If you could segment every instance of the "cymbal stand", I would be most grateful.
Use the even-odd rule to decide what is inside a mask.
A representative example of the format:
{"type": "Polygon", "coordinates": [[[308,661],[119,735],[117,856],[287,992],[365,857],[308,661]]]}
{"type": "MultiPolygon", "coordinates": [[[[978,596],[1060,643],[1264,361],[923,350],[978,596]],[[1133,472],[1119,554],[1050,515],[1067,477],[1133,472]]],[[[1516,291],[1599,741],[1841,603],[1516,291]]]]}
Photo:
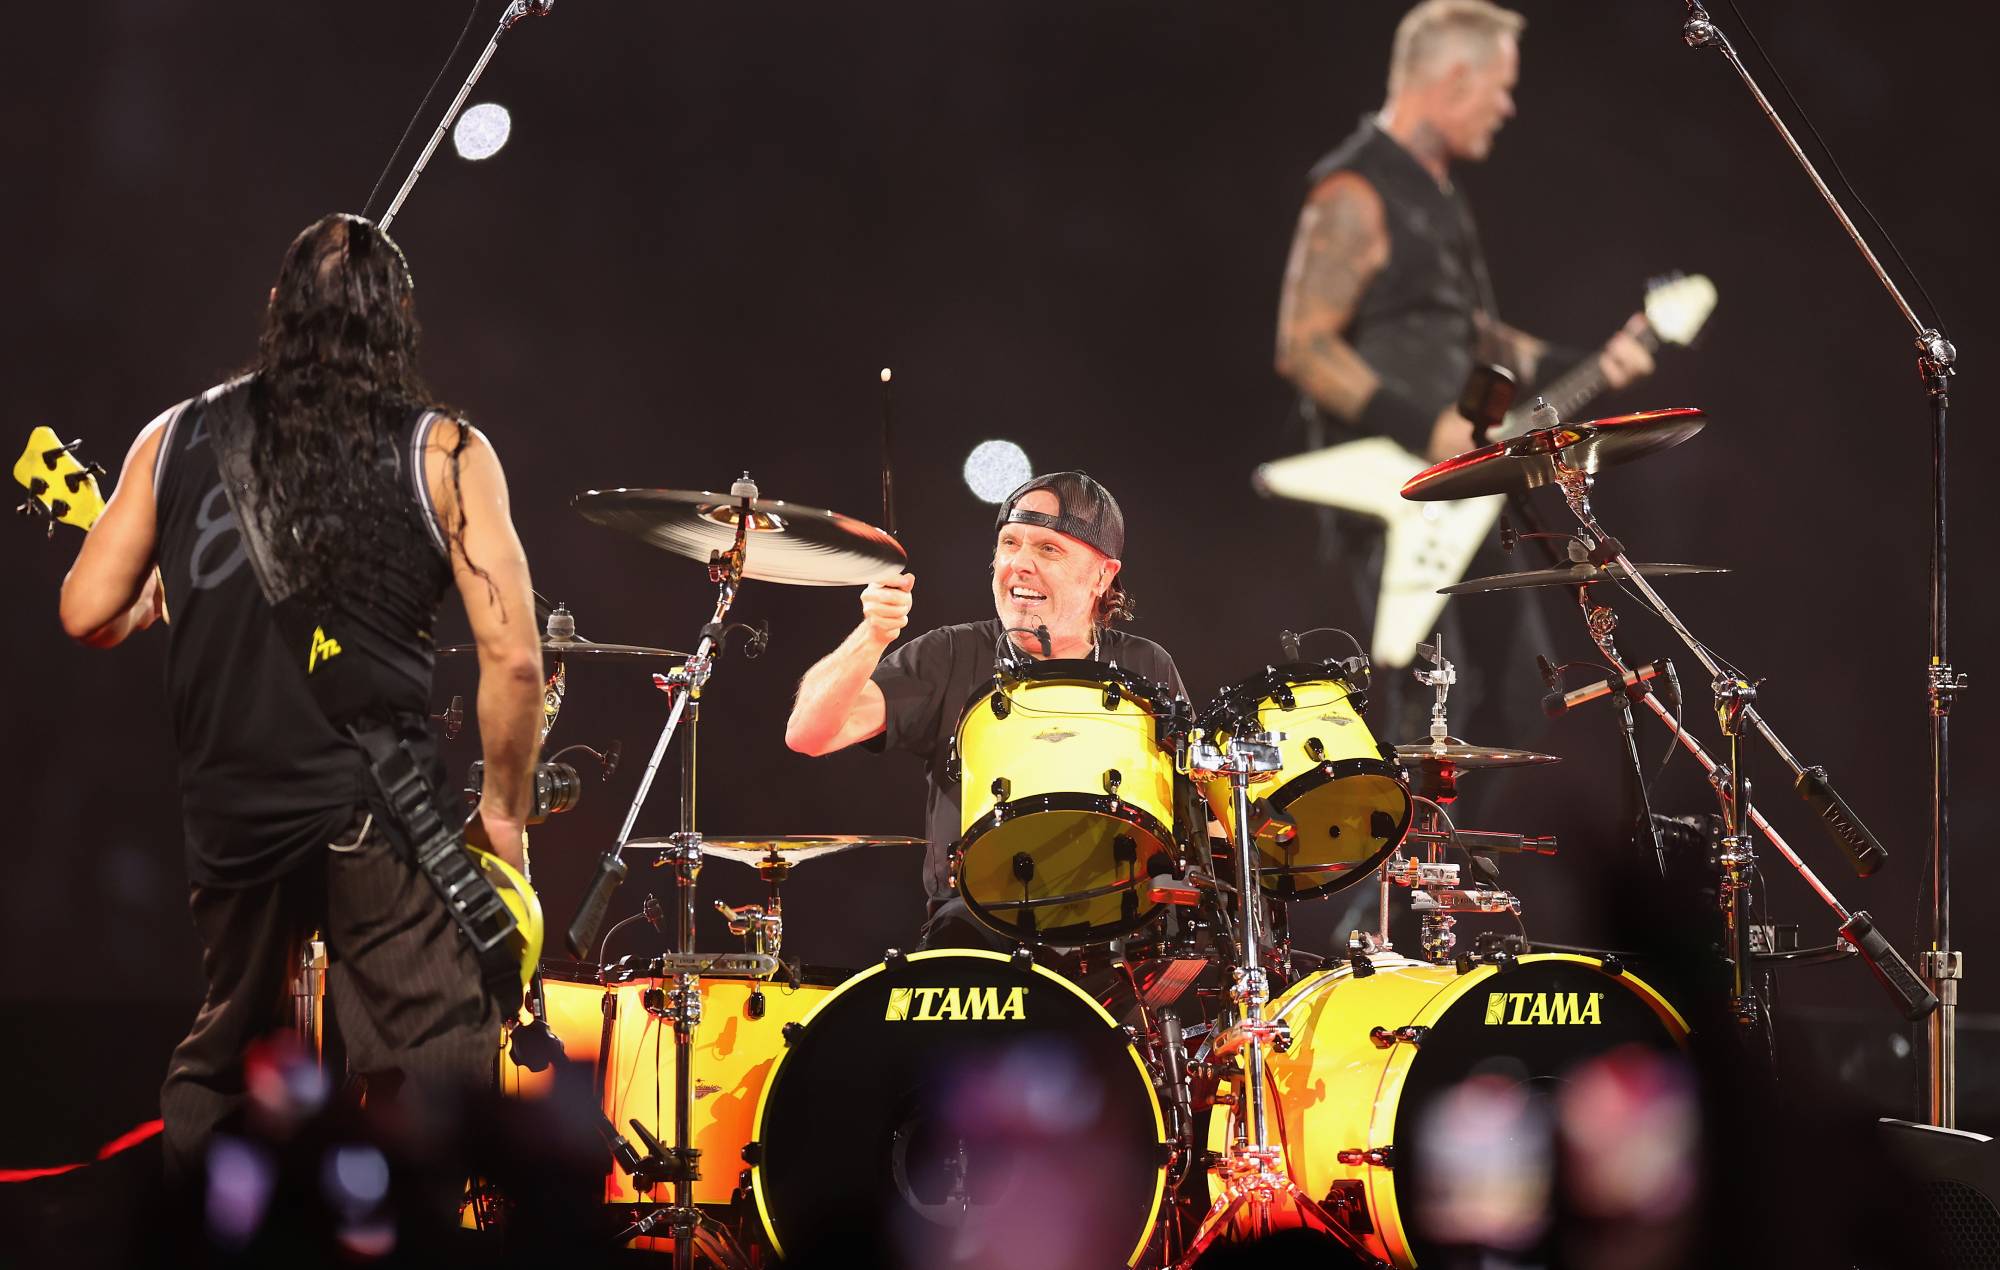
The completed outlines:
{"type": "Polygon", "coordinates": [[[1250,784],[1283,766],[1279,745],[1283,734],[1247,730],[1229,733],[1224,741],[1196,740],[1189,747],[1189,768],[1209,777],[1226,776],[1231,786],[1238,925],[1235,935],[1236,965],[1231,968],[1232,1022],[1212,1039],[1210,1059],[1223,1063],[1239,1053],[1244,1056],[1237,1130],[1224,1157],[1214,1165],[1221,1191],[1176,1265],[1188,1268],[1244,1215],[1251,1238],[1270,1233],[1274,1208],[1290,1208],[1372,1264],[1373,1257],[1348,1225],[1305,1194],[1285,1171],[1282,1151],[1271,1143],[1266,1104],[1266,1051],[1289,1048],[1289,1026],[1263,1016],[1269,997],[1269,974],[1262,963],[1263,903],[1251,817],[1250,784]]]}
{"type": "MultiPolygon", "coordinates": [[[[1929,651],[1926,674],[1931,756],[1930,833],[1932,880],[1932,944],[1923,954],[1924,975],[1941,1003],[1930,1025],[1927,1082],[1929,1119],[1943,1128],[1956,1125],[1956,1011],[1963,972],[1962,953],[1952,947],[1950,924],[1949,811],[1949,716],[1958,694],[1969,688],[1969,677],[1950,665],[1947,636],[1948,547],[1947,484],[1947,430],[1950,380],[1956,373],[1956,349],[1939,328],[1920,319],[1881,263],[1700,0],[1687,0],[1687,19],[1682,28],[1683,41],[1691,48],[1716,50],[1728,61],[1853,243],[1913,333],[1919,376],[1930,406],[1931,466],[1931,547],[1929,555],[1929,651]]],[[[1776,748],[1776,742],[1750,709],[1745,717],[1776,748]]],[[[1838,803],[1819,772],[1816,789],[1838,803]]],[[[1843,805],[1839,813],[1852,821],[1843,805]]]]}
{"type": "MultiPolygon", "coordinates": [[[[1591,540],[1591,564],[1616,564],[1625,580],[1669,627],[1710,674],[1719,724],[1729,742],[1728,765],[1711,777],[1725,820],[1720,893],[1730,944],[1732,1009],[1747,1031],[1758,1023],[1760,1012],[1751,982],[1749,935],[1744,893],[1757,870],[1749,827],[1757,822],[1744,769],[1743,737],[1753,730],[1797,777],[1796,789],[1816,809],[1863,876],[1872,871],[1887,854],[1828,784],[1823,768],[1802,766],[1754,707],[1757,683],[1725,670],[1625,555],[1624,546],[1600,526],[1590,502],[1591,473],[1568,463],[1557,428],[1534,432],[1548,446],[1554,477],[1574,516],[1591,540]]],[[[1851,914],[1840,932],[1869,962],[1878,979],[1921,1017],[1937,1007],[1926,988],[1920,996],[1908,994],[1916,976],[1862,910],[1851,914]]],[[[1585,604],[1592,636],[1621,673],[1630,673],[1609,647],[1615,616],[1605,605],[1585,604]]]]}
{"type": "Polygon", "coordinates": [[[613,846],[600,861],[599,870],[566,935],[572,954],[583,957],[627,868],[621,857],[672,738],[684,717],[688,727],[681,751],[681,790],[679,828],[654,864],[674,866],[678,895],[674,987],[668,992],[669,1012],[676,1039],[675,1138],[662,1173],[673,1181],[673,1203],[636,1222],[617,1237],[622,1241],[667,1224],[673,1230],[673,1270],[691,1270],[698,1250],[714,1264],[730,1267],[748,1264],[728,1232],[694,1205],[693,1184],[699,1177],[699,1151],[692,1146],[694,1038],[701,1019],[699,976],[693,969],[697,883],[703,860],[701,837],[696,828],[700,697],[713,671],[713,655],[724,633],[724,621],[742,584],[748,530],[758,489],[747,473],[730,487],[730,497],[739,501],[732,547],[711,557],[708,576],[718,589],[712,617],[702,629],[696,649],[665,680],[673,704],[613,846]]]}

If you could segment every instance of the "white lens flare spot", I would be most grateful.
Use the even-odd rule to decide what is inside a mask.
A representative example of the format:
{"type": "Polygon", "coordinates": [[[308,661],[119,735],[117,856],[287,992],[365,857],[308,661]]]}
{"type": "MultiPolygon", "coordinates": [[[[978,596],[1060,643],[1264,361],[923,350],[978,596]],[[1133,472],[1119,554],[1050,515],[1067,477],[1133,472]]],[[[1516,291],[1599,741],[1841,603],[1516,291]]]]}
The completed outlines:
{"type": "Polygon", "coordinates": [[[456,151],[462,158],[475,161],[490,158],[504,147],[511,135],[511,117],[506,108],[496,103],[481,103],[466,109],[457,120],[453,130],[453,141],[456,151]]]}
{"type": "Polygon", "coordinates": [[[998,504],[1033,475],[1028,456],[1018,444],[1003,440],[988,440],[977,445],[969,454],[963,469],[964,479],[971,490],[981,501],[998,504]]]}

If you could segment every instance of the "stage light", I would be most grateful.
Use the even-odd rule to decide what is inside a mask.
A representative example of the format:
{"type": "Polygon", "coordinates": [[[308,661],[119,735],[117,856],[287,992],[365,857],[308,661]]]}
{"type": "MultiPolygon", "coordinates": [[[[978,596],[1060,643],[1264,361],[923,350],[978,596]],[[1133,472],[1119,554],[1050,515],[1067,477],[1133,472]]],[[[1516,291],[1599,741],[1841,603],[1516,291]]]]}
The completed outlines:
{"type": "Polygon", "coordinates": [[[978,445],[969,453],[963,468],[964,479],[971,490],[981,501],[998,504],[1033,475],[1028,456],[1018,444],[1003,440],[987,440],[978,445]]]}
{"type": "Polygon", "coordinates": [[[466,109],[457,120],[453,130],[453,146],[462,158],[475,161],[490,158],[504,147],[511,135],[511,117],[506,108],[496,103],[481,103],[466,109]]]}

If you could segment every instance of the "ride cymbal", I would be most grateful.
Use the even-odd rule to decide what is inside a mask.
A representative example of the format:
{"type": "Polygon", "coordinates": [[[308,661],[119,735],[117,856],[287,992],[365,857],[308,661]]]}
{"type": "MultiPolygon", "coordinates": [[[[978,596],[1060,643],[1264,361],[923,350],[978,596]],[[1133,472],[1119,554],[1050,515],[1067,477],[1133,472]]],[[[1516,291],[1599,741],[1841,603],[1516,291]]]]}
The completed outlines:
{"type": "MultiPolygon", "coordinates": [[[[1607,581],[1624,580],[1626,571],[1615,562],[1602,566],[1579,562],[1566,566],[1506,573],[1470,579],[1438,589],[1438,594],[1451,595],[1470,594],[1549,586],[1585,586],[1607,581]]],[[[1637,563],[1633,566],[1641,577],[1654,577],[1728,573],[1727,567],[1677,563],[1637,563]]]]}
{"type": "MultiPolygon", "coordinates": [[[[744,578],[776,583],[820,586],[865,585],[901,570],[908,563],[906,550],[884,530],[836,512],[759,496],[754,502],[745,546],[744,578]]],[[[582,517],[669,552],[705,563],[734,544],[740,499],[707,490],[620,489],[586,491],[573,497],[572,504],[582,517]]]]}
{"type": "Polygon", "coordinates": [[[1493,443],[1445,460],[1411,477],[1400,490],[1403,498],[1415,501],[1436,501],[1524,491],[1555,483],[1555,456],[1561,455],[1566,465],[1595,475],[1602,468],[1629,462],[1679,444],[1699,431],[1706,421],[1703,411],[1693,408],[1674,408],[1536,429],[1514,439],[1493,443]]]}

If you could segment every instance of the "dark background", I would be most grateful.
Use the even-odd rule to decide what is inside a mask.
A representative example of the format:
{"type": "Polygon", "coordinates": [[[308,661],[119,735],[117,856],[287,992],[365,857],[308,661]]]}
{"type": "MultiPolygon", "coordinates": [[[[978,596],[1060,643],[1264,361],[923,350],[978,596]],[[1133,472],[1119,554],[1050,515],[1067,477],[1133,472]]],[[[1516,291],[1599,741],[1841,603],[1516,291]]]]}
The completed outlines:
{"type": "MultiPolygon", "coordinates": [[[[573,492],[600,486],[720,487],[748,467],[767,495],[878,517],[877,368],[897,370],[897,516],[919,582],[916,628],[986,615],[990,510],[967,493],[958,466],[980,439],[1015,438],[1041,468],[1085,466],[1123,499],[1139,631],[1167,645],[1200,698],[1277,658],[1275,631],[1321,612],[1309,515],[1250,492],[1253,464],[1295,449],[1269,359],[1278,282],[1308,164],[1379,102],[1389,36],[1402,5],[1293,2],[667,5],[571,0],[510,36],[473,97],[514,111],[512,143],[479,165],[442,150],[394,227],[419,276],[428,376],[498,444],[537,583],[595,639],[685,647],[711,603],[701,567],[610,536],[566,509],[573,492]]],[[[1518,118],[1484,167],[1465,171],[1507,318],[1573,344],[1601,340],[1636,304],[1644,278],[1675,268],[1709,273],[1723,300],[1701,345],[1601,410],[1699,404],[1712,420],[1697,440],[1602,481],[1599,508],[1638,556],[1732,566],[1667,590],[1696,630],[1766,682],[1765,709],[1804,760],[1826,764],[1893,854],[1887,870],[1859,883],[1759,754],[1763,808],[1850,905],[1869,907],[1914,962],[1926,848],[1927,418],[1903,324],[1721,58],[1681,47],[1679,4],[1528,1],[1518,118]]],[[[0,51],[7,413],[17,434],[46,422],[112,466],[143,422],[248,358],[265,292],[291,234],[325,210],[357,209],[465,16],[465,4],[364,0],[306,5],[111,1],[30,9],[0,51]]],[[[155,632],[108,656],[71,645],[55,622],[55,592],[77,542],[22,526],[3,540],[10,601],[0,652],[15,675],[6,764],[17,795],[0,870],[0,1103],[15,1165],[76,1158],[140,1118],[199,995],[155,632]]],[[[1956,660],[1991,681],[1994,435],[1983,300],[1995,282],[1975,173],[1990,143],[1990,53],[1952,33],[1973,5],[1907,5],[1893,26],[1876,4],[1759,0],[1748,15],[1834,149],[1928,284],[1966,367],[1955,401],[1956,660]]],[[[750,585],[738,615],[772,622],[770,653],[718,669],[702,734],[701,825],[708,833],[920,831],[921,775],[909,759],[796,757],[781,742],[792,684],[856,619],[853,592],[750,585]]],[[[1500,777],[1484,824],[1563,835],[1564,857],[1508,867],[1538,937],[1605,938],[1592,862],[1621,851],[1610,716],[1583,712],[1540,734],[1472,739],[1547,747],[1571,760],[1553,771],[1500,777]]],[[[535,836],[538,883],[557,927],[620,818],[663,714],[642,670],[577,666],[553,745],[623,739],[624,769],[535,836]]],[[[1957,941],[1967,952],[1963,1122],[1992,1130],[2000,1102],[1981,1074],[2000,1016],[1982,913],[1995,882],[1992,706],[1975,690],[1954,732],[1957,941]]],[[[1858,963],[1790,973],[1787,1006],[1814,1039],[1787,1056],[1887,1111],[1916,1112],[1920,1086],[1907,1031],[1858,963]]],[[[917,850],[892,848],[805,866],[786,897],[789,946],[816,962],[859,967],[910,936],[921,916],[917,850]]],[[[1832,939],[1832,918],[1761,842],[1774,907],[1811,945],[1832,939]]],[[[377,202],[379,211],[499,14],[492,0],[377,202]]],[[[1629,613],[1622,644],[1638,660],[1678,651],[1659,625],[1629,613]]],[[[1675,762],[1661,809],[1707,810],[1692,764],[1675,762]]],[[[703,874],[708,896],[753,899],[750,871],[718,861],[703,874]]],[[[1327,948],[1343,902],[1300,912],[1301,946],[1327,948]]],[[[675,827],[671,770],[638,823],[641,835],[675,827]]],[[[638,860],[613,916],[668,883],[638,860]]],[[[437,699],[474,691],[471,664],[442,665],[437,699]]],[[[1575,621],[1556,607],[1562,654],[1585,652],[1575,621]]],[[[1689,673],[1691,716],[1711,739],[1699,674],[1689,673]]],[[[658,946],[636,925],[611,953],[658,946]]]]}

